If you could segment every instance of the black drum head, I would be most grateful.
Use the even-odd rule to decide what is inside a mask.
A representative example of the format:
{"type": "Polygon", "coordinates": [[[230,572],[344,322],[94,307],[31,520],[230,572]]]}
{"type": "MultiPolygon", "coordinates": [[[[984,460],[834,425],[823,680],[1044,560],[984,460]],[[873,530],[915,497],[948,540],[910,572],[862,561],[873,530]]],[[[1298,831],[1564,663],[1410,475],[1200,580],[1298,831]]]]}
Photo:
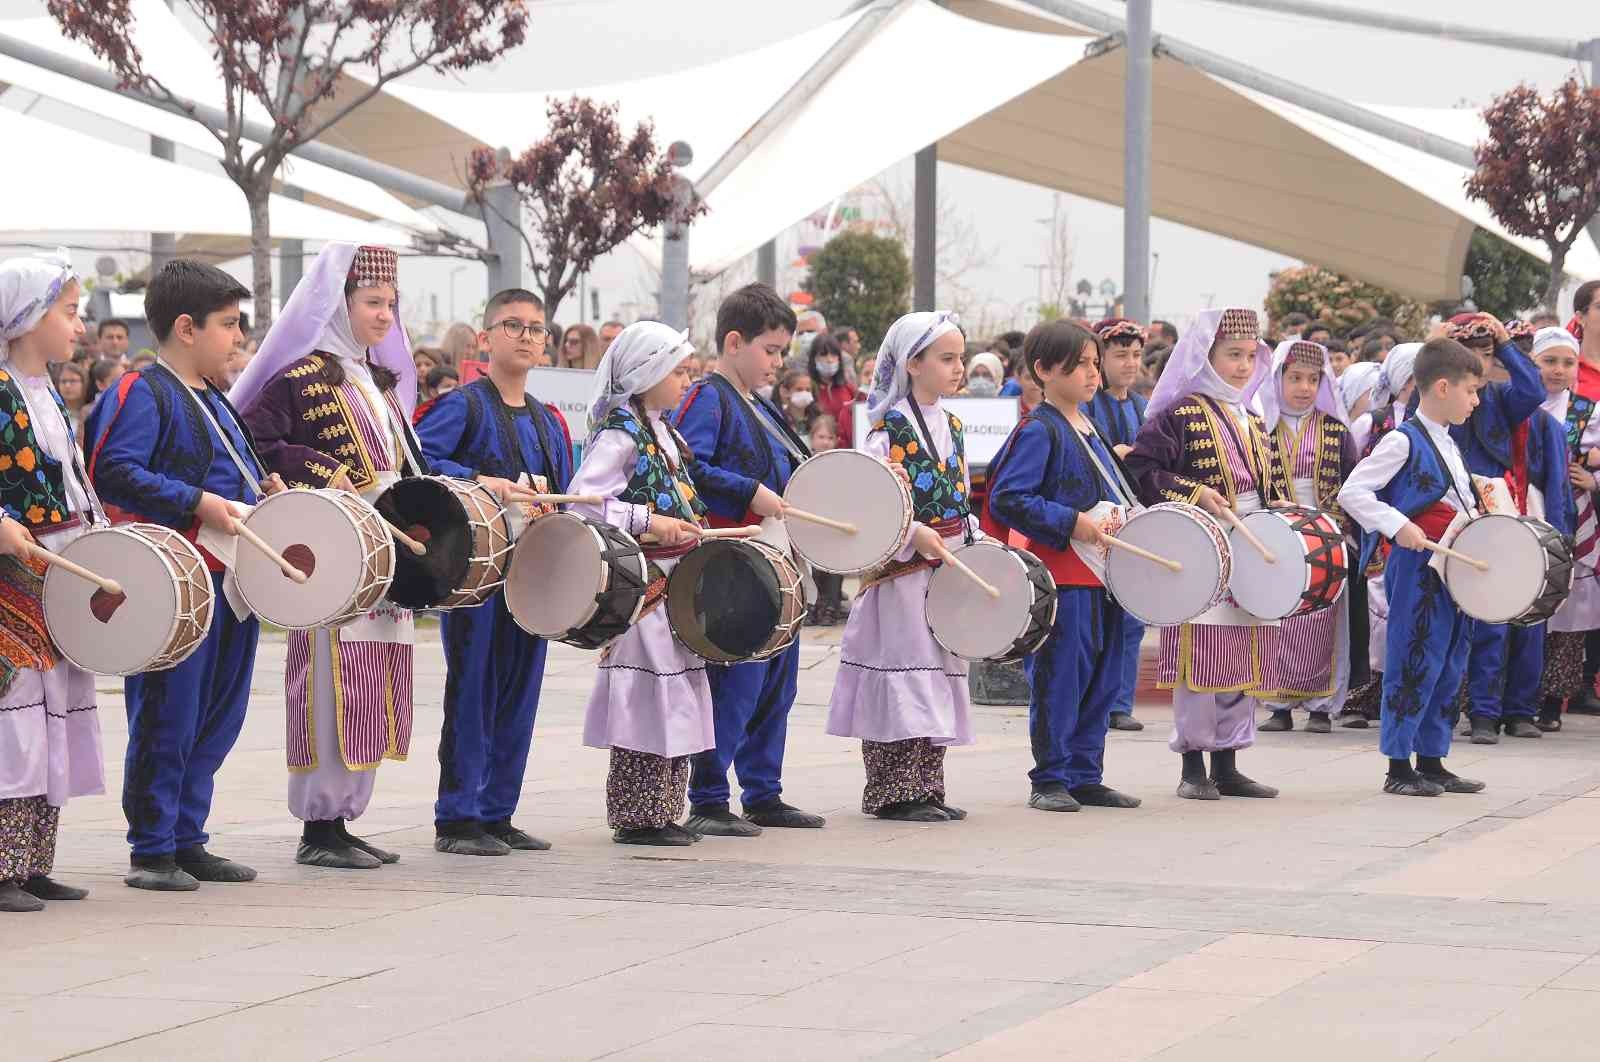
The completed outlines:
{"type": "Polygon", "coordinates": [[[708,540],[684,555],[672,573],[668,589],[668,607],[673,627],[687,647],[709,660],[726,661],[748,659],[764,647],[781,619],[781,596],[773,567],[754,547],[727,540],[708,540]]]}
{"type": "Polygon", "coordinates": [[[395,604],[407,609],[424,609],[438,606],[464,582],[474,547],[466,511],[446,485],[429,478],[412,477],[399,480],[382,493],[374,506],[385,520],[424,544],[426,551],[421,557],[397,543],[394,578],[386,597],[395,604]]]}

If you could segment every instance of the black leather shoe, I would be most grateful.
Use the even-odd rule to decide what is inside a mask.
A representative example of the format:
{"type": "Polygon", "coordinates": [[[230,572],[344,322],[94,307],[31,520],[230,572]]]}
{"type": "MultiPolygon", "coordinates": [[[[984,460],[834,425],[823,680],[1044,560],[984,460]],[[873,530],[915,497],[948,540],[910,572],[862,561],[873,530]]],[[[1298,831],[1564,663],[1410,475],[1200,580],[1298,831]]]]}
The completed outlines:
{"type": "Polygon", "coordinates": [[[1383,786],[1383,791],[1388,794],[1406,796],[1435,797],[1442,795],[1445,791],[1443,787],[1420,776],[1408,779],[1404,778],[1386,777],[1383,786]]]}
{"type": "Polygon", "coordinates": [[[510,853],[509,845],[485,832],[481,823],[471,821],[436,823],[436,839],[434,843],[435,850],[441,853],[471,856],[491,857],[504,856],[510,853]]]}
{"type": "Polygon", "coordinates": [[[46,905],[43,900],[27,892],[16,881],[0,882],[0,913],[31,913],[43,911],[46,905]]]}
{"type": "Polygon", "coordinates": [[[370,855],[379,860],[380,864],[389,865],[399,862],[400,858],[398,854],[380,848],[359,837],[350,833],[343,818],[333,820],[335,833],[349,846],[370,855]]]}
{"type": "Polygon", "coordinates": [[[1180,798],[1211,801],[1220,800],[1221,794],[1216,784],[1209,777],[1197,780],[1183,779],[1177,788],[1177,794],[1180,798]]]}
{"type": "Polygon", "coordinates": [[[1224,777],[1213,776],[1211,780],[1220,795],[1226,797],[1269,799],[1278,797],[1279,789],[1255,781],[1242,774],[1235,773],[1224,777]]]}
{"type": "Polygon", "coordinates": [[[1358,729],[1368,729],[1369,722],[1364,714],[1358,711],[1342,711],[1338,717],[1338,723],[1341,728],[1358,729]]]}
{"type": "Polygon", "coordinates": [[[174,856],[168,856],[146,857],[133,856],[130,861],[130,871],[124,878],[125,884],[134,888],[150,891],[197,891],[200,882],[192,875],[177,866],[174,856]]]}
{"type": "Polygon", "coordinates": [[[1472,716],[1469,734],[1472,744],[1495,745],[1499,743],[1496,720],[1481,716],[1472,716]]]}
{"type": "Polygon", "coordinates": [[[1530,718],[1520,717],[1508,717],[1503,724],[1504,733],[1509,737],[1524,738],[1542,738],[1544,731],[1530,718]]]}
{"type": "Polygon", "coordinates": [[[964,809],[952,806],[940,800],[930,799],[926,802],[931,806],[943,812],[948,819],[955,821],[965,820],[967,813],[964,809]]]}
{"type": "Polygon", "coordinates": [[[1327,712],[1318,712],[1314,711],[1309,713],[1309,717],[1304,729],[1307,733],[1329,734],[1332,728],[1330,716],[1327,712]]]}
{"type": "Polygon", "coordinates": [[[88,890],[63,884],[43,875],[29,877],[21,886],[23,891],[41,900],[52,901],[69,901],[85,899],[88,895],[88,890]]]}
{"type": "Polygon", "coordinates": [[[724,805],[691,807],[689,816],[683,825],[690,830],[704,836],[751,837],[761,835],[761,827],[734,814],[724,805]]]}
{"type": "Polygon", "coordinates": [[[681,828],[659,827],[661,828],[619,828],[614,831],[613,839],[615,843],[634,845],[676,847],[690,847],[694,842],[687,831],[681,828]]]}
{"type": "Polygon", "coordinates": [[[241,883],[256,880],[257,872],[252,868],[209,852],[202,845],[179,850],[175,854],[176,865],[199,881],[219,883],[241,883]]]}
{"type": "Polygon", "coordinates": [[[919,801],[909,802],[894,803],[884,806],[874,813],[875,817],[886,820],[927,823],[949,821],[949,817],[939,809],[919,801]]]}
{"type": "Polygon", "coordinates": [[[1129,713],[1117,712],[1110,715],[1108,725],[1108,729],[1132,732],[1142,731],[1145,725],[1129,713]]]}
{"type": "Polygon", "coordinates": [[[508,819],[503,821],[484,823],[485,832],[507,845],[510,849],[520,851],[545,851],[552,847],[549,842],[534,836],[512,825],[508,819]]]}
{"type": "Polygon", "coordinates": [[[1096,783],[1083,785],[1069,788],[1068,793],[1080,804],[1085,806],[1130,809],[1140,807],[1141,799],[1120,792],[1105,785],[1096,783]]]}
{"type": "Polygon", "coordinates": [[[1258,732],[1285,732],[1294,730],[1292,714],[1289,710],[1274,710],[1269,719],[1258,725],[1258,732]]]}
{"type": "Polygon", "coordinates": [[[1440,788],[1441,792],[1456,794],[1471,794],[1483,791],[1487,787],[1485,782],[1464,778],[1448,771],[1440,772],[1419,772],[1419,776],[1427,782],[1440,788]]]}
{"type": "Polygon", "coordinates": [[[758,805],[744,808],[744,819],[760,827],[767,828],[822,828],[827,820],[822,816],[807,812],[786,803],[779,799],[774,799],[758,805]]]}

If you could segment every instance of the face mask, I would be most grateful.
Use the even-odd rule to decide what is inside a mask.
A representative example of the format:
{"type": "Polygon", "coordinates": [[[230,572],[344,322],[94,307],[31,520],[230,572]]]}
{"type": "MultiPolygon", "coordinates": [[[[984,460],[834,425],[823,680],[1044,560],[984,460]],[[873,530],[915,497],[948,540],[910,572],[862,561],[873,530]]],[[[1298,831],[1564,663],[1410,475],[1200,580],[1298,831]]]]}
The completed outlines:
{"type": "Polygon", "coordinates": [[[985,376],[975,376],[968,381],[968,393],[975,397],[995,397],[998,393],[998,385],[991,379],[985,376]]]}
{"type": "Polygon", "coordinates": [[[793,392],[790,396],[789,401],[791,405],[798,409],[804,409],[810,406],[815,399],[811,392],[802,390],[793,392]]]}
{"type": "Polygon", "coordinates": [[[836,375],[839,369],[839,362],[835,359],[818,359],[815,363],[816,370],[820,376],[831,379],[836,375]]]}

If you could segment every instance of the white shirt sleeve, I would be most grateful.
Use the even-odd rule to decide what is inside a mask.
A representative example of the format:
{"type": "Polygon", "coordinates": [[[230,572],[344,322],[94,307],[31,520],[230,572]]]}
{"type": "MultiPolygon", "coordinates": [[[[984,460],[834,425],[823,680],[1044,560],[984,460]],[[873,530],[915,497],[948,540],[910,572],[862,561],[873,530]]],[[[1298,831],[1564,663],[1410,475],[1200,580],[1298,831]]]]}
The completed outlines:
{"type": "Polygon", "coordinates": [[[1391,431],[1381,439],[1371,454],[1357,464],[1338,493],[1338,501],[1341,508],[1366,530],[1378,532],[1391,539],[1409,521],[1405,514],[1380,500],[1375,492],[1386,486],[1403,467],[1409,458],[1410,445],[1408,435],[1399,431],[1391,431]]]}
{"type": "Polygon", "coordinates": [[[585,449],[581,463],[569,486],[569,493],[598,495],[605,499],[600,506],[577,503],[568,506],[569,510],[580,515],[605,522],[635,536],[643,533],[648,527],[650,514],[647,507],[621,501],[618,496],[626,489],[637,460],[637,450],[631,438],[624,431],[608,430],[600,433],[592,444],[585,449]]]}
{"type": "MultiPolygon", "coordinates": [[[[869,431],[866,441],[859,447],[872,457],[887,462],[890,446],[888,432],[880,430],[869,431]]],[[[913,521],[908,528],[907,535],[894,559],[902,563],[910,560],[915,554],[911,541],[920,523],[913,521]]]]}

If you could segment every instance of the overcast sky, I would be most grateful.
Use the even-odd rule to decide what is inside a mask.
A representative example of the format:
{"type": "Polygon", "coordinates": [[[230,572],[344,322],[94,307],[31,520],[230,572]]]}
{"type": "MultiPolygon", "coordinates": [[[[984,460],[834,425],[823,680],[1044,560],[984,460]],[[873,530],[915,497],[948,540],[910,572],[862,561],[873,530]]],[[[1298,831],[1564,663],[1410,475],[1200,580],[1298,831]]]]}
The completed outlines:
{"type": "MultiPolygon", "coordinates": [[[[1570,61],[1257,12],[1202,0],[1155,0],[1156,29],[1274,73],[1356,101],[1424,106],[1478,105],[1520,80],[1549,89],[1574,69],[1570,61]]],[[[456,81],[463,88],[533,89],[574,88],[660,73],[771,43],[834,17],[851,5],[841,0],[534,0],[529,44],[512,60],[456,81]]],[[[1000,304],[1020,304],[1036,294],[1038,276],[1028,265],[1045,260],[1045,232],[1036,220],[1051,214],[1051,191],[942,163],[940,186],[994,252],[992,264],[967,279],[967,286],[1000,304]]],[[[1182,317],[1212,302],[1258,303],[1265,291],[1268,271],[1293,263],[1278,255],[1156,220],[1152,248],[1160,256],[1153,301],[1157,314],[1182,317]]],[[[1574,0],[1450,0],[1362,0],[1348,4],[1508,31],[1580,38],[1600,36],[1600,5],[1574,0]]],[[[1120,209],[1066,196],[1075,247],[1074,278],[1122,278],[1120,209]]],[[[606,316],[648,292],[648,278],[628,254],[601,265],[593,278],[606,316]]],[[[452,263],[407,263],[408,317],[419,316],[431,294],[448,314],[452,263]]],[[[483,271],[473,266],[456,274],[457,315],[482,298],[483,271]]],[[[983,70],[963,67],[957,40],[937,61],[943,76],[982,78],[983,70]]],[[[0,18],[43,14],[43,0],[0,0],[0,18]]],[[[1120,11],[1121,3],[1092,0],[1105,11],[1120,11]]]]}

